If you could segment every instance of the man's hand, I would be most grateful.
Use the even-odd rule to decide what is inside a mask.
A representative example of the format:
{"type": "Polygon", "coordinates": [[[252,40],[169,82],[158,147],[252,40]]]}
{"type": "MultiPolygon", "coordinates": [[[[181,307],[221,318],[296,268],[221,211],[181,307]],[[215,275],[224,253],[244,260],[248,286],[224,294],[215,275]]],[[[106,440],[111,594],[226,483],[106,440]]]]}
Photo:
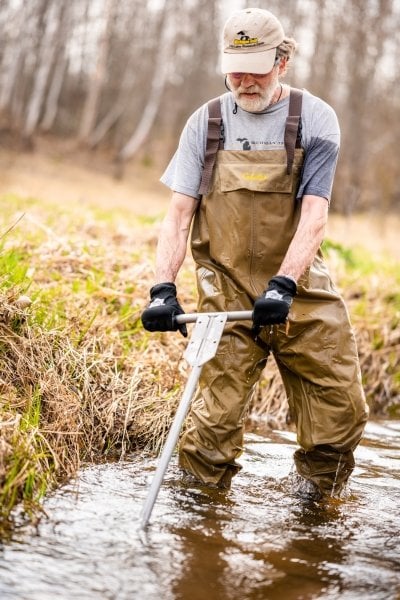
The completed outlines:
{"type": "Polygon", "coordinates": [[[187,337],[187,329],[185,324],[177,324],[175,319],[176,315],[185,314],[177,299],[177,293],[175,284],[170,282],[157,284],[150,289],[150,302],[148,306],[143,312],[141,316],[142,323],[144,328],[149,331],[175,331],[179,330],[184,337],[187,337]]]}
{"type": "Polygon", "coordinates": [[[269,282],[266,291],[255,301],[253,315],[253,322],[255,331],[258,332],[261,326],[285,323],[294,297],[297,291],[297,286],[293,279],[283,276],[275,276],[269,282]]]}

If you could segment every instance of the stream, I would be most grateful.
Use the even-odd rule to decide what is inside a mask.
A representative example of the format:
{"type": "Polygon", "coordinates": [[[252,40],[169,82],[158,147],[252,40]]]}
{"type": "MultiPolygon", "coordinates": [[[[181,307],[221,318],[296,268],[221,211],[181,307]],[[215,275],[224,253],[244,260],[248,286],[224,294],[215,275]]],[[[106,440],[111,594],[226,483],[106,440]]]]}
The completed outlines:
{"type": "Polygon", "coordinates": [[[44,505],[48,517],[42,519],[37,527],[22,527],[14,531],[11,540],[0,542],[0,600],[7,600],[276,600],[400,600],[400,421],[368,422],[364,439],[356,451],[356,468],[352,477],[351,496],[346,500],[320,504],[302,501],[288,495],[288,478],[296,445],[294,432],[276,431],[264,436],[247,433],[245,451],[239,462],[244,466],[233,482],[232,489],[226,492],[183,483],[174,457],[169,467],[146,531],[139,530],[139,517],[157,462],[156,458],[137,454],[122,462],[85,467],[77,479],[48,497],[44,505]]]}

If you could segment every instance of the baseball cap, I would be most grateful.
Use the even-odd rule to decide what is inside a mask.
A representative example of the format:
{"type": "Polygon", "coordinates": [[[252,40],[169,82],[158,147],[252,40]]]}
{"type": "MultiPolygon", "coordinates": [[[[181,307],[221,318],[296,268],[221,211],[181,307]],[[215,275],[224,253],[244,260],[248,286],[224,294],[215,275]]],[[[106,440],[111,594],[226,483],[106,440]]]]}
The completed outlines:
{"type": "Polygon", "coordinates": [[[224,25],[221,69],[224,74],[235,72],[245,72],[262,74],[267,73],[273,68],[276,56],[276,49],[282,42],[284,38],[284,33],[281,23],[272,13],[267,10],[256,8],[249,8],[235,12],[224,25]]]}

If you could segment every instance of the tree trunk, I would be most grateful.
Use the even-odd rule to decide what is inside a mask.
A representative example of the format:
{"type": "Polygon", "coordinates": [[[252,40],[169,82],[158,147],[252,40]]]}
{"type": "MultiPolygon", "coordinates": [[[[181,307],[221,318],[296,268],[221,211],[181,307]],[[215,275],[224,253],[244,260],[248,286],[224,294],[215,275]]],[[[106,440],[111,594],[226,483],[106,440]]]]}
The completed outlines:
{"type": "Polygon", "coordinates": [[[98,110],[102,88],[106,79],[107,65],[113,16],[117,5],[117,0],[107,0],[105,8],[105,25],[104,30],[99,40],[98,54],[96,66],[91,78],[80,125],[78,137],[79,141],[83,143],[88,143],[98,115],[98,110]]]}
{"type": "Polygon", "coordinates": [[[122,148],[117,156],[117,163],[120,163],[134,156],[148,136],[155,120],[162,97],[166,80],[169,63],[168,47],[170,47],[169,40],[170,36],[174,34],[169,26],[169,17],[171,10],[166,7],[167,3],[165,3],[160,22],[161,34],[158,41],[158,50],[156,60],[156,65],[154,71],[151,88],[142,116],[129,140],[122,148]]]}
{"type": "Polygon", "coordinates": [[[136,65],[136,56],[132,53],[127,59],[127,61],[124,73],[119,89],[118,95],[116,99],[112,104],[110,109],[96,126],[89,139],[89,146],[93,148],[98,145],[122,115],[128,105],[131,101],[131,95],[127,90],[133,90],[136,77],[135,67],[136,65]]]}
{"type": "Polygon", "coordinates": [[[6,41],[3,57],[0,68],[1,77],[0,78],[0,110],[6,109],[10,104],[15,84],[20,73],[21,62],[23,64],[23,51],[24,47],[23,42],[20,37],[20,32],[22,31],[27,18],[26,4],[24,4],[20,10],[10,19],[9,26],[10,33],[8,37],[3,29],[3,41],[6,41]]]}
{"type": "Polygon", "coordinates": [[[48,131],[53,127],[57,114],[60,95],[65,73],[68,65],[68,61],[65,55],[60,55],[55,67],[55,69],[47,97],[43,119],[42,120],[40,126],[43,131],[48,131]]]}
{"type": "Polygon", "coordinates": [[[70,4],[63,4],[61,11],[59,33],[57,38],[56,57],[55,63],[46,101],[43,118],[40,125],[43,131],[49,131],[52,127],[56,118],[61,91],[68,62],[65,45],[70,29],[70,4]]]}
{"type": "Polygon", "coordinates": [[[41,43],[37,73],[35,75],[34,83],[32,93],[29,100],[26,113],[26,118],[23,130],[23,134],[26,139],[31,137],[37,125],[39,120],[44,97],[49,74],[52,66],[54,56],[55,40],[58,30],[59,25],[60,5],[54,4],[50,4],[47,13],[46,26],[43,39],[41,43]]]}

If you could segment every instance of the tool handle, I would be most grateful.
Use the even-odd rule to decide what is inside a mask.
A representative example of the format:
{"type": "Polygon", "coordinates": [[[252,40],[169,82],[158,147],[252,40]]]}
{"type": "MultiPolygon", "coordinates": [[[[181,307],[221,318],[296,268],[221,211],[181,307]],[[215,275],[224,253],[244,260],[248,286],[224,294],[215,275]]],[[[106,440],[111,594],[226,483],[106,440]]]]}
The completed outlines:
{"type": "Polygon", "coordinates": [[[252,320],[252,311],[229,311],[225,313],[212,312],[210,313],[187,313],[176,316],[175,319],[178,324],[188,323],[192,323],[196,322],[197,318],[202,315],[207,316],[215,316],[219,314],[223,315],[227,314],[227,321],[252,320]]]}

